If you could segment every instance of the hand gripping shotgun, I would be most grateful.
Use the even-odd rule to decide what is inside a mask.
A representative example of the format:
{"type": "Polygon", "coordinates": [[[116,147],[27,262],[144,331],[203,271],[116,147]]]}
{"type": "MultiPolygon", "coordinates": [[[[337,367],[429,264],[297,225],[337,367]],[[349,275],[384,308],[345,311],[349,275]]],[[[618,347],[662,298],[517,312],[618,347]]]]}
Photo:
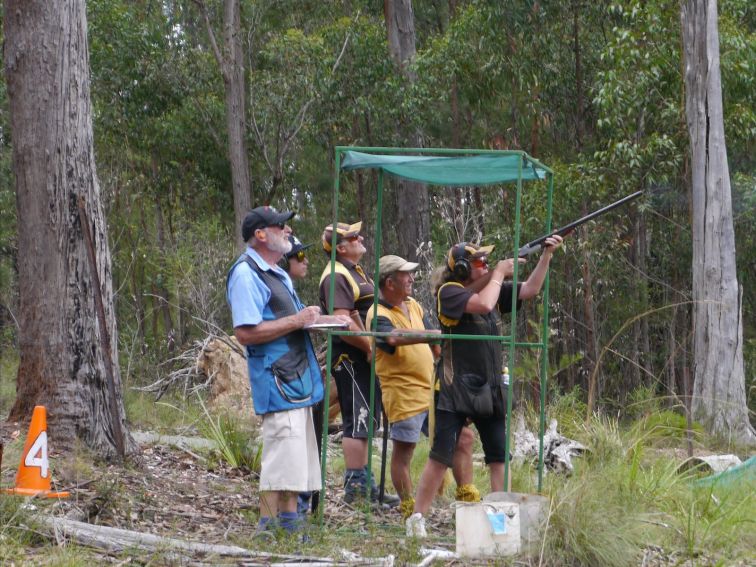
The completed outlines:
{"type": "Polygon", "coordinates": [[[518,257],[526,257],[541,250],[546,239],[553,235],[566,236],[579,226],[589,221],[625,204],[630,201],[635,199],[642,195],[644,191],[638,191],[613,203],[591,213],[556,230],[546,235],[540,237],[528,243],[519,249],[518,257]]]}

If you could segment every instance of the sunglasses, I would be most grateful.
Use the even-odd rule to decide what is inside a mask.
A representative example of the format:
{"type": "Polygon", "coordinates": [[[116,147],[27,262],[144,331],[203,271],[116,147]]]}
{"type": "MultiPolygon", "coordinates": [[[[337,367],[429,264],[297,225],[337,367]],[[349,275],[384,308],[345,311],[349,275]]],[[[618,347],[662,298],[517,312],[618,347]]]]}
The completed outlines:
{"type": "Polygon", "coordinates": [[[487,267],[488,265],[488,261],[486,257],[481,257],[483,258],[476,258],[471,260],[471,264],[475,267],[480,268],[487,267]]]}
{"type": "Polygon", "coordinates": [[[273,224],[269,224],[264,228],[278,228],[282,230],[285,228],[286,224],[284,223],[271,223],[273,224]]]}
{"type": "Polygon", "coordinates": [[[345,237],[341,241],[354,242],[358,240],[359,240],[360,236],[358,233],[357,235],[345,237]]]}
{"type": "Polygon", "coordinates": [[[304,250],[300,250],[295,254],[291,257],[296,259],[300,263],[304,261],[306,256],[305,252],[304,250]]]}

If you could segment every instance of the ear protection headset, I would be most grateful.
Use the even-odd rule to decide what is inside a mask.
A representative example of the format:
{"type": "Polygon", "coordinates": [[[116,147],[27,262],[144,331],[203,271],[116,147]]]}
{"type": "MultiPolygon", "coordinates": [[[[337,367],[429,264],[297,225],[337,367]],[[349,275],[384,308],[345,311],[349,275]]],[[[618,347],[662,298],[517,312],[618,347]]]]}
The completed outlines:
{"type": "Polygon", "coordinates": [[[453,277],[460,282],[466,281],[470,276],[472,272],[470,263],[466,256],[467,252],[466,250],[467,242],[462,242],[455,246],[451,251],[449,265],[453,259],[453,266],[450,266],[453,277]]]}

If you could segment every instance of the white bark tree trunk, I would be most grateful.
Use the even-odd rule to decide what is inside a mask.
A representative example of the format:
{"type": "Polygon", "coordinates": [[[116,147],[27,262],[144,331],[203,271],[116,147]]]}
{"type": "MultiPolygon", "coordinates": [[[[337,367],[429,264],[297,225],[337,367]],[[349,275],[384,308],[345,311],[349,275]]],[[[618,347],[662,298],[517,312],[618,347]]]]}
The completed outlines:
{"type": "Polygon", "coordinates": [[[735,263],[735,242],[732,215],[730,180],[724,134],[717,13],[716,0],[687,0],[682,3],[681,15],[685,67],[686,113],[691,147],[693,236],[694,358],[693,416],[713,433],[737,442],[754,442],[754,432],[749,422],[746,399],[743,353],[742,308],[735,263]]]}
{"type": "MultiPolygon", "coordinates": [[[[18,216],[19,322],[20,362],[17,379],[17,397],[9,419],[28,420],[35,405],[47,406],[53,448],[57,451],[72,446],[77,438],[104,457],[116,456],[116,432],[126,432],[117,351],[117,339],[106,222],[101,204],[93,150],[86,13],[84,0],[4,0],[4,64],[8,89],[18,216]],[[77,200],[84,199],[101,288],[95,289],[77,200]],[[94,293],[100,292],[104,304],[105,322],[110,335],[110,353],[105,352],[97,317],[94,293]],[[114,364],[115,397],[108,395],[108,353],[114,364]],[[118,421],[111,419],[111,409],[116,409],[118,421]]],[[[134,442],[127,433],[123,443],[127,451],[133,449],[134,442]]]]}

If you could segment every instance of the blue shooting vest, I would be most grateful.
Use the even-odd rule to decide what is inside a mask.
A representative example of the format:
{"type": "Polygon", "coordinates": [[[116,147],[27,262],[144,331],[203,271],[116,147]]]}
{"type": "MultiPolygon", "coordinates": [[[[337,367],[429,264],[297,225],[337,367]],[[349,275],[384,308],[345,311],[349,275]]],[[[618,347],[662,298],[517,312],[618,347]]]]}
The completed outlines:
{"type": "MultiPolygon", "coordinates": [[[[267,343],[254,345],[246,345],[249,373],[255,411],[259,415],[314,405],[323,399],[323,385],[319,366],[308,333],[302,330],[296,330],[267,343]]],[[[271,293],[268,305],[276,320],[298,313],[303,307],[296,295],[291,293],[279,276],[272,271],[262,270],[252,258],[245,253],[237,261],[228,272],[228,279],[236,266],[245,261],[271,293]]]]}

